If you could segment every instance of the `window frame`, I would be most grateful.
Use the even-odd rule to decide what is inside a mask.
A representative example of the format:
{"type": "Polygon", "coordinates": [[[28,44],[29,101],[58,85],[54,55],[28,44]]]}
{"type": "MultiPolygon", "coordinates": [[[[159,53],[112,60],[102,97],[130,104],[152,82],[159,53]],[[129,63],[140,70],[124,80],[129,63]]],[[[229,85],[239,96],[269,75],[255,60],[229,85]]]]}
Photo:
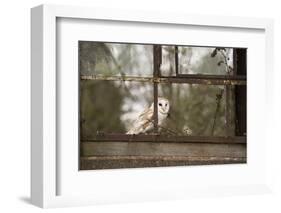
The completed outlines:
{"type": "MultiPolygon", "coordinates": [[[[183,74],[179,73],[179,67],[178,48],[179,46],[183,47],[188,45],[176,45],[154,44],[149,44],[153,46],[153,76],[149,77],[139,76],[125,76],[127,75],[115,76],[89,75],[83,75],[79,73],[80,77],[80,80],[109,81],[116,81],[145,82],[153,84],[153,92],[154,112],[158,112],[158,87],[159,83],[176,83],[183,84],[181,83],[207,85],[225,85],[226,100],[229,98],[230,86],[235,86],[234,92],[235,94],[235,136],[230,136],[228,133],[229,118],[226,111],[226,122],[227,136],[194,136],[190,135],[182,136],[172,136],[159,134],[158,129],[158,113],[153,113],[153,133],[147,134],[130,135],[118,133],[109,133],[99,132],[96,137],[91,139],[82,137],[81,131],[82,127],[80,122],[80,142],[150,142],[163,142],[186,143],[199,143],[238,144],[246,144],[246,93],[247,79],[246,77],[247,61],[246,57],[247,53],[247,48],[233,48],[233,75],[221,75],[199,74],[183,74]],[[175,76],[162,76],[160,68],[162,61],[162,46],[174,46],[175,50],[175,76]],[[245,89],[239,89],[239,86],[245,86],[245,89]],[[238,101],[241,105],[238,110],[237,103],[238,101]]],[[[227,103],[226,105],[227,109],[229,107],[227,103]]],[[[232,47],[224,47],[228,49],[232,47]]]]}

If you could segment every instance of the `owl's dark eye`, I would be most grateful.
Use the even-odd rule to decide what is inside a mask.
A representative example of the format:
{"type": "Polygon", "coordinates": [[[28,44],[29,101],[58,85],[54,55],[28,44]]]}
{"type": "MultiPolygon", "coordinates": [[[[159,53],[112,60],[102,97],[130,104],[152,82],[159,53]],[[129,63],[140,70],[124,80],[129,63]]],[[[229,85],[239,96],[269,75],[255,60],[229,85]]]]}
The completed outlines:
{"type": "Polygon", "coordinates": [[[164,105],[167,106],[167,103],[164,105]]]}
{"type": "Polygon", "coordinates": [[[162,106],[162,103],[159,103],[159,106],[162,106]]]}

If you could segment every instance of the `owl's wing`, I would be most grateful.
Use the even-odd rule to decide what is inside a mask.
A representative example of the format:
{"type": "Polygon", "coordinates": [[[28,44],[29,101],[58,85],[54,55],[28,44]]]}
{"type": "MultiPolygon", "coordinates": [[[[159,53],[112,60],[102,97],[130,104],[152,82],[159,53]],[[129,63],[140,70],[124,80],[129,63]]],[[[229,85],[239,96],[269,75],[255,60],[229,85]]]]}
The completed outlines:
{"type": "Polygon", "coordinates": [[[139,116],[138,119],[145,120],[151,120],[153,116],[153,110],[150,108],[148,108],[142,112],[139,116]]]}
{"type": "Polygon", "coordinates": [[[153,126],[152,118],[153,116],[153,110],[149,108],[145,110],[138,116],[138,117],[135,121],[132,128],[126,133],[129,134],[135,134],[144,133],[151,129],[153,126]]]}

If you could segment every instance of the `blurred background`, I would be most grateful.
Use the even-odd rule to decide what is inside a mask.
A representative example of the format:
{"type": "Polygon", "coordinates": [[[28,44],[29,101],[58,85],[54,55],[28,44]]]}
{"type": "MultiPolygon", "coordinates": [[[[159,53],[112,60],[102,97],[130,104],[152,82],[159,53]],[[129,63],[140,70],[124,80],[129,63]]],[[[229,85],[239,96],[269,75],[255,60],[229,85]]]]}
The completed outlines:
{"type": "MultiPolygon", "coordinates": [[[[126,133],[130,128],[134,121],[142,111],[150,106],[153,101],[153,82],[147,82],[95,80],[80,80],[80,129],[82,138],[92,138],[101,133],[126,133]]],[[[187,135],[186,130],[189,130],[188,135],[207,136],[217,136],[234,135],[235,130],[234,113],[234,97],[232,92],[228,109],[231,120],[227,134],[225,115],[226,106],[224,86],[180,83],[181,84],[160,83],[158,87],[159,96],[167,98],[171,106],[169,116],[161,134],[166,134],[187,135]]],[[[80,75],[87,75],[103,77],[110,77],[114,76],[125,77],[153,77],[153,45],[108,43],[85,41],[79,41],[79,53],[80,75]]],[[[199,74],[222,75],[232,75],[228,68],[233,68],[233,48],[224,48],[224,55],[217,53],[216,48],[202,47],[178,46],[178,51],[179,65],[178,69],[180,74],[199,74]],[[227,58],[227,66],[223,63],[227,58]]],[[[160,68],[162,76],[175,76],[175,46],[164,45],[162,48],[162,63],[160,68]]]]}

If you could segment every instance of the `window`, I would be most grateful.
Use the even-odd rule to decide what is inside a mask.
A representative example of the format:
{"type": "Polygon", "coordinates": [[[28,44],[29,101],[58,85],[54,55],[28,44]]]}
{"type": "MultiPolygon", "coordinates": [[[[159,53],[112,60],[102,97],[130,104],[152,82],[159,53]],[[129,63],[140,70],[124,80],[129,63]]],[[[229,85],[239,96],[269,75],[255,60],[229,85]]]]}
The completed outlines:
{"type": "Polygon", "coordinates": [[[80,103],[80,169],[97,169],[166,166],[194,165],[232,163],[246,163],[246,56],[247,50],[243,48],[207,47],[175,45],[110,43],[85,41],[79,41],[80,103]]]}

